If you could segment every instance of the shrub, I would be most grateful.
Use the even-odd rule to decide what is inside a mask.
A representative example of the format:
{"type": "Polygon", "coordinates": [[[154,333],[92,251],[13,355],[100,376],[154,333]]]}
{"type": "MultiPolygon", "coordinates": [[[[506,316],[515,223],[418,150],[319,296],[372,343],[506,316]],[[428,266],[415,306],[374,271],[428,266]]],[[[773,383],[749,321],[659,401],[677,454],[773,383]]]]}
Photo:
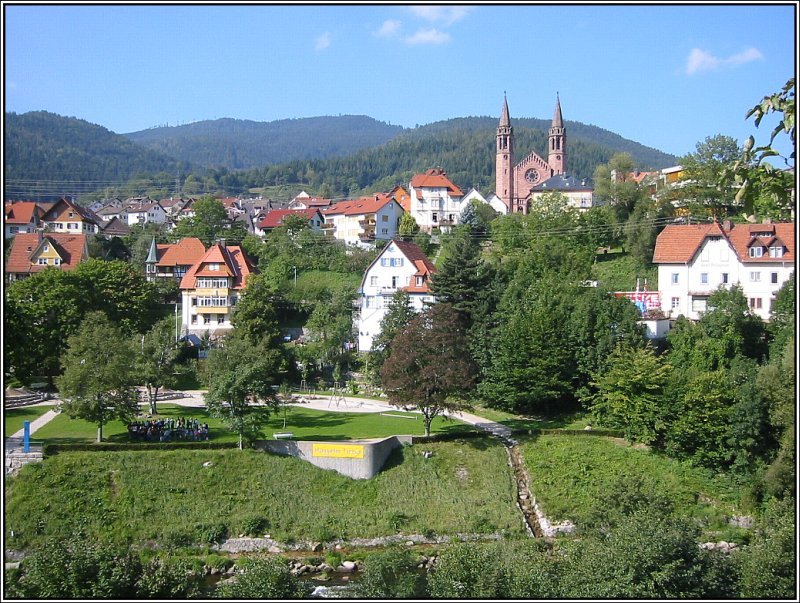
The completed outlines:
{"type": "Polygon", "coordinates": [[[251,515],[246,517],[245,517],[242,523],[242,532],[248,536],[256,537],[264,534],[268,529],[270,524],[268,518],[258,515],[251,515]]]}
{"type": "Polygon", "coordinates": [[[194,528],[194,533],[198,542],[209,544],[213,544],[220,543],[226,539],[228,535],[228,528],[226,524],[222,523],[197,523],[194,528]]]}
{"type": "Polygon", "coordinates": [[[237,564],[238,570],[236,580],[220,584],[215,593],[216,598],[233,599],[275,599],[306,598],[310,593],[310,586],[291,575],[288,566],[284,560],[275,558],[242,558],[237,564]]]}
{"type": "Polygon", "coordinates": [[[425,592],[425,576],[416,570],[416,556],[408,550],[388,550],[383,552],[374,553],[366,557],[364,571],[361,578],[353,588],[352,595],[357,598],[378,598],[385,599],[392,598],[405,599],[421,597],[425,592]]]}

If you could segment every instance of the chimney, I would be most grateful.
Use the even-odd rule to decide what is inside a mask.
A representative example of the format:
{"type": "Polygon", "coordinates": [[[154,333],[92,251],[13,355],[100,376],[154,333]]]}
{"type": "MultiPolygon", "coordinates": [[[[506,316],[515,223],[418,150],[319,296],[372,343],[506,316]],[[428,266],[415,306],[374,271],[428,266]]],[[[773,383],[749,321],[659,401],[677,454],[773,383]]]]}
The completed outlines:
{"type": "Polygon", "coordinates": [[[724,220],[722,226],[724,231],[729,231],[733,228],[733,224],[731,220],[724,220]]]}

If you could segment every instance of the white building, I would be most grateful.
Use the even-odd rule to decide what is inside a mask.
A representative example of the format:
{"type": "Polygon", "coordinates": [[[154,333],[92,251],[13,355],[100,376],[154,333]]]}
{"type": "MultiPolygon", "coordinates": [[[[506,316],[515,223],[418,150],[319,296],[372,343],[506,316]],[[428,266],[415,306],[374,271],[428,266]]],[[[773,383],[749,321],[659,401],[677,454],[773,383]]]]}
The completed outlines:
{"type": "Polygon", "coordinates": [[[474,200],[478,202],[486,204],[493,208],[499,215],[505,215],[508,211],[507,207],[495,193],[491,193],[488,198],[483,196],[477,189],[471,188],[467,193],[463,195],[463,206],[466,207],[468,205],[474,200]]]}
{"type": "Polygon", "coordinates": [[[126,204],[122,216],[129,227],[136,224],[143,225],[148,223],[163,224],[167,221],[167,215],[164,209],[158,201],[143,202],[126,204]]]}
{"type": "Polygon", "coordinates": [[[397,236],[400,220],[404,211],[401,205],[392,197],[386,194],[381,193],[371,196],[353,200],[343,201],[334,205],[327,209],[321,210],[326,220],[322,230],[332,236],[349,244],[363,246],[371,245],[376,239],[389,240],[397,236]]]}
{"type": "Polygon", "coordinates": [[[380,326],[395,293],[399,290],[405,290],[409,295],[412,308],[419,312],[427,305],[434,303],[435,299],[429,287],[431,275],[435,272],[435,267],[419,246],[413,243],[395,239],[388,244],[366,270],[359,289],[359,313],[356,321],[356,328],[358,332],[358,350],[365,352],[372,350],[373,340],[380,332],[380,326]]]}
{"type": "Polygon", "coordinates": [[[714,224],[691,225],[669,225],[658,235],[653,261],[658,267],[658,286],[661,296],[661,310],[672,319],[682,315],[695,321],[706,311],[708,298],[720,286],[740,285],[752,312],[765,320],[769,320],[772,303],[778,290],[793,275],[795,258],[794,223],[756,224],[714,224]]]}
{"type": "Polygon", "coordinates": [[[460,215],[467,202],[461,190],[450,180],[442,169],[431,169],[422,174],[417,174],[411,179],[409,187],[410,201],[410,213],[422,231],[430,233],[433,228],[447,229],[459,223],[460,215]]]}

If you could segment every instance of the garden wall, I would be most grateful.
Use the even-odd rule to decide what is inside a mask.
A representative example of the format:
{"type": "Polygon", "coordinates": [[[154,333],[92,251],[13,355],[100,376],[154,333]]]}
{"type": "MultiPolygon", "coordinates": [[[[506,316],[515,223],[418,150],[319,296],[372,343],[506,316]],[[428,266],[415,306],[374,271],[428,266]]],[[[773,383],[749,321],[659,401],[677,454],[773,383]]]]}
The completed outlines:
{"type": "Polygon", "coordinates": [[[299,458],[323,469],[332,469],[343,475],[356,479],[369,479],[379,472],[394,449],[403,445],[412,443],[412,437],[399,435],[378,439],[342,441],[259,440],[255,442],[255,447],[272,453],[299,458]]]}

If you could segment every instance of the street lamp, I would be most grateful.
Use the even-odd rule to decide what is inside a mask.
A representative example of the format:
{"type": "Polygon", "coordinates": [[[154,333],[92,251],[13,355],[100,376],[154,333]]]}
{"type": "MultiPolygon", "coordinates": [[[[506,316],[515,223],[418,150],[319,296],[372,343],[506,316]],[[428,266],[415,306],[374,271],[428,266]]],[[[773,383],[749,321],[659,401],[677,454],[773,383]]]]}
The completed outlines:
{"type": "Polygon", "coordinates": [[[297,270],[296,266],[293,266],[294,272],[294,285],[296,288],[297,276],[297,270]]]}

